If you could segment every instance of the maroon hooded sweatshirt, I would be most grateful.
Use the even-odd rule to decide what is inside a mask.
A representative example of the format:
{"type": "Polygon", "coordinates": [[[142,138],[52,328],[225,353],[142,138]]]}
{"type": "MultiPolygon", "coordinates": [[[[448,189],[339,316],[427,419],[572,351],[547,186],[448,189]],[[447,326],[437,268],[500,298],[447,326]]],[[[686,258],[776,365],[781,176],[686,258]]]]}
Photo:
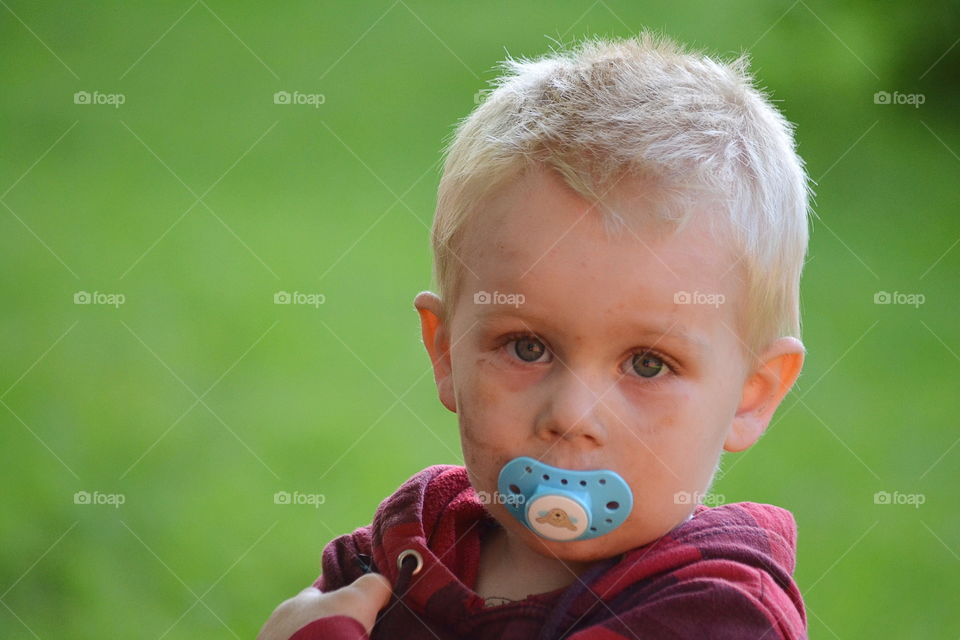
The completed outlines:
{"type": "MultiPolygon", "coordinates": [[[[591,567],[571,585],[551,592],[531,595],[522,600],[489,606],[472,589],[477,579],[482,534],[487,528],[500,526],[485,509],[460,466],[440,465],[427,468],[411,478],[379,506],[372,524],[332,540],[323,551],[322,574],[313,585],[326,593],[351,583],[365,571],[364,560],[372,559],[373,569],[385,575],[394,586],[394,595],[378,616],[371,640],[443,640],[454,639],[527,640],[722,639],[790,640],[806,638],[806,617],[801,594],[792,578],[795,562],[796,525],[790,512],[772,505],[744,502],[713,507],[697,506],[693,516],[659,539],[591,567]],[[412,561],[398,569],[398,556],[410,548],[422,555],[423,568],[412,576],[412,561]]],[[[317,619],[298,630],[290,640],[364,640],[368,637],[361,624],[351,617],[340,615],[317,619]]]]}

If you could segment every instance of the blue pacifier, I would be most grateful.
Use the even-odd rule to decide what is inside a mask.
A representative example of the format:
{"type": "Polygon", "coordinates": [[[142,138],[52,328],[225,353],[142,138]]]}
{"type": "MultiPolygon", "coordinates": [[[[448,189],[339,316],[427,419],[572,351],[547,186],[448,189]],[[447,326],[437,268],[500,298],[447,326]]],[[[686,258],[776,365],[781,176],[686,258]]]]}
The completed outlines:
{"type": "Polygon", "coordinates": [[[620,475],[610,470],[575,471],[551,466],[529,457],[518,457],[507,463],[499,474],[498,489],[505,507],[518,520],[541,537],[557,541],[587,540],[609,533],[623,523],[631,512],[633,500],[630,488],[620,475]]]}

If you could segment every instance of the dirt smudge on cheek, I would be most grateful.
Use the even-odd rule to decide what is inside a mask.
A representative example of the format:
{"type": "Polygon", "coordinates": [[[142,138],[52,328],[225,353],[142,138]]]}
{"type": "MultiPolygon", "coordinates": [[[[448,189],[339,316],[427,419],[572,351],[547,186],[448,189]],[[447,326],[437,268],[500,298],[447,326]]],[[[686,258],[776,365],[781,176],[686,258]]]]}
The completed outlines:
{"type": "Polygon", "coordinates": [[[458,395],[458,413],[460,437],[465,463],[478,469],[488,467],[506,456],[498,451],[501,444],[498,440],[502,433],[498,435],[498,410],[503,407],[504,395],[508,390],[498,383],[498,367],[485,356],[480,356],[475,359],[469,372],[463,378],[464,384],[458,395]]]}

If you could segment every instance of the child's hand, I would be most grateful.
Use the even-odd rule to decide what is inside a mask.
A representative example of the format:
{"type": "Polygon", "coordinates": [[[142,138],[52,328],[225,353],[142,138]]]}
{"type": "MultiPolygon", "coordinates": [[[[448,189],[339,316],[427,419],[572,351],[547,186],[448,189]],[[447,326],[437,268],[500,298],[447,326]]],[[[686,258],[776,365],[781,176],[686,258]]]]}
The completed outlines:
{"type": "Polygon", "coordinates": [[[363,625],[369,635],[374,625],[377,614],[389,601],[391,594],[391,587],[386,577],[376,573],[369,573],[363,575],[349,585],[335,591],[324,593],[312,586],[305,589],[293,597],[281,603],[274,611],[257,636],[257,640],[288,640],[296,631],[309,622],[326,616],[343,615],[353,617],[363,625]]]}

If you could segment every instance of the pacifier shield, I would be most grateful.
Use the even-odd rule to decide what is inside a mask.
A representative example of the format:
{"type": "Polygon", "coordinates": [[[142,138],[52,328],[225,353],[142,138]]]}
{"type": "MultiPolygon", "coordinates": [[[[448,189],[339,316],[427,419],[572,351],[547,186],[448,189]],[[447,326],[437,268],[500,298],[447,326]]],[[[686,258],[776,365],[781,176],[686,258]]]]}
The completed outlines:
{"type": "Polygon", "coordinates": [[[576,471],[552,466],[528,457],[519,457],[505,464],[498,478],[498,489],[505,507],[513,516],[537,534],[547,539],[559,541],[585,540],[609,533],[624,522],[632,509],[632,494],[628,485],[616,472],[609,470],[576,471]]]}

